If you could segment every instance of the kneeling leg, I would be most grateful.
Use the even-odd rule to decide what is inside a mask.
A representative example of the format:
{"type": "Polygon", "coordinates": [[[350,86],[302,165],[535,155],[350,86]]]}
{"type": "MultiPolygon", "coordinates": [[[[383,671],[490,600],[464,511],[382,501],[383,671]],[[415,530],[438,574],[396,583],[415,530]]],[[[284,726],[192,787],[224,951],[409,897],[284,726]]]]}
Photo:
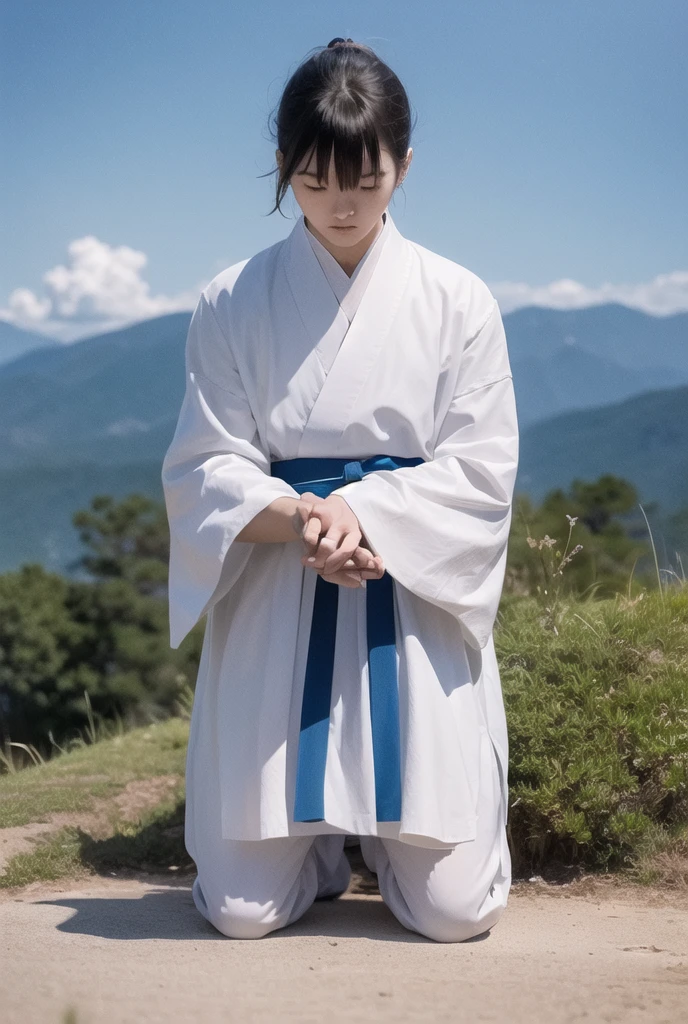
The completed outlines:
{"type": "Polygon", "coordinates": [[[463,941],[488,930],[498,921],[506,907],[511,881],[511,861],[501,797],[500,771],[489,736],[485,735],[482,750],[481,794],[476,838],[445,849],[428,849],[395,840],[361,836],[361,849],[368,866],[377,873],[381,895],[398,920],[407,928],[440,942],[463,941]]]}
{"type": "Polygon", "coordinates": [[[284,837],[255,841],[223,840],[214,855],[201,856],[192,891],[194,903],[203,916],[221,932],[230,938],[260,938],[295,921],[302,916],[318,896],[334,894],[347,888],[350,875],[348,863],[343,851],[344,835],[321,835],[314,837],[284,837]]]}

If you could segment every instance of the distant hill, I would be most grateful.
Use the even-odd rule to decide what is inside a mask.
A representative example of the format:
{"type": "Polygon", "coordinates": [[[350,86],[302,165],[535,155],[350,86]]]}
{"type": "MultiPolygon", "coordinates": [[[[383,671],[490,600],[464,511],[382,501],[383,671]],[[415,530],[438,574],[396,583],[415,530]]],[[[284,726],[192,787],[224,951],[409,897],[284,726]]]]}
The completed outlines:
{"type": "Polygon", "coordinates": [[[7,364],[36,349],[62,347],[61,343],[38,333],[27,331],[0,319],[0,366],[7,364]]]}
{"type": "Polygon", "coordinates": [[[610,303],[573,310],[558,310],[534,306],[524,307],[504,316],[510,348],[518,358],[547,357],[562,346],[582,348],[632,371],[662,368],[684,375],[688,374],[688,313],[678,313],[667,316],[654,316],[617,303],[610,303]]]}
{"type": "Polygon", "coordinates": [[[68,345],[30,353],[0,369],[0,469],[20,468],[34,462],[49,466],[71,466],[81,461],[109,465],[159,458],[171,438],[184,390],[184,347],[191,314],[178,312],[68,345]]]}
{"type": "Polygon", "coordinates": [[[688,374],[683,375],[671,370],[661,369],[634,371],[622,367],[610,360],[588,352],[584,349],[564,346],[547,355],[522,359],[511,357],[511,363],[521,428],[540,422],[565,410],[583,410],[632,397],[650,389],[670,388],[679,383],[688,383],[688,374]]]}
{"type": "MultiPolygon", "coordinates": [[[[67,345],[56,343],[29,348],[0,370],[0,571],[32,559],[60,569],[78,554],[78,542],[69,518],[76,509],[88,506],[91,495],[99,492],[122,496],[135,489],[161,499],[160,467],[174,430],[184,390],[184,347],[191,313],[175,313],[67,345]]],[[[533,307],[504,316],[521,425],[521,469],[516,486],[538,498],[553,485],[565,486],[575,475],[591,478],[613,471],[639,484],[644,500],[656,499],[667,512],[688,502],[688,476],[681,452],[686,452],[686,422],[688,418],[688,313],[659,319],[614,304],[577,311],[558,311],[533,307]]]]}
{"type": "Polygon", "coordinates": [[[565,311],[531,307],[522,308],[504,317],[520,419],[522,427],[567,410],[591,408],[631,397],[644,391],[688,384],[688,313],[658,318],[616,303],[582,309],[565,311]]]}
{"type": "Polygon", "coordinates": [[[583,412],[567,412],[530,426],[521,432],[521,448],[517,486],[538,502],[553,487],[566,488],[574,478],[592,480],[609,471],[634,483],[645,500],[657,500],[666,512],[688,505],[688,385],[677,388],[653,391],[614,404],[583,412]]]}

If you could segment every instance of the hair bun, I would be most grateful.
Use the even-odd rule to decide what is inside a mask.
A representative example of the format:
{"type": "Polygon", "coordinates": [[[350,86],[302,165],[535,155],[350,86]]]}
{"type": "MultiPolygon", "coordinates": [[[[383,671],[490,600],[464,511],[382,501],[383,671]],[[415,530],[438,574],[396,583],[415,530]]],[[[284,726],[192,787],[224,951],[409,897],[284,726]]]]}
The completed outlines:
{"type": "Polygon", "coordinates": [[[355,42],[350,38],[336,37],[329,42],[327,48],[335,48],[339,44],[346,44],[355,42]]]}

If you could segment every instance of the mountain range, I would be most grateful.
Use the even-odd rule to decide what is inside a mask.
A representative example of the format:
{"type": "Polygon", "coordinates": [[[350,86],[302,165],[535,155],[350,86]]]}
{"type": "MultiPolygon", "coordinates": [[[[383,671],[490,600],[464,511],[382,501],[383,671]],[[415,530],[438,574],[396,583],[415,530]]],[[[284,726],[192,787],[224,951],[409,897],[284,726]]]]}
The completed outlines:
{"type": "MultiPolygon", "coordinates": [[[[119,498],[136,489],[161,500],[160,466],[175,425],[184,389],[184,346],[191,313],[175,313],[65,345],[0,324],[0,572],[31,560],[61,572],[79,552],[78,538],[69,518],[76,509],[86,507],[94,493],[110,493],[119,498]]],[[[516,488],[539,500],[552,486],[566,487],[574,477],[593,479],[605,472],[618,473],[637,485],[642,500],[657,500],[667,513],[688,503],[688,313],[657,318],[617,304],[567,311],[528,307],[504,316],[521,430],[520,463],[516,488]]]]}
{"type": "Polygon", "coordinates": [[[61,347],[61,343],[38,333],[24,330],[0,318],[0,366],[10,362],[36,349],[51,347],[61,347]]]}

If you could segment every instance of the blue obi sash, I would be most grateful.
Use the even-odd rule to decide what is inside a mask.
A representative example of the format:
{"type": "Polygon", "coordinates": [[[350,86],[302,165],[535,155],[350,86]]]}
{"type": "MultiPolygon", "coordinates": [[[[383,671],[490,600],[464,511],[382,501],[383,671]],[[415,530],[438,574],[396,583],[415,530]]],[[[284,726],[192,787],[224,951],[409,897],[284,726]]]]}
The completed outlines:
{"type": "MultiPolygon", "coordinates": [[[[396,664],[393,579],[386,571],[381,578],[366,580],[366,612],[371,728],[372,733],[377,821],[399,821],[401,817],[401,770],[398,686],[396,664]]],[[[294,811],[294,821],[311,822],[324,820],[324,788],[335,647],[339,585],[328,582],[317,576],[302,703],[294,811]]],[[[367,473],[419,465],[423,458],[401,458],[379,455],[359,461],[336,458],[299,458],[271,462],[271,475],[283,479],[301,494],[308,491],[325,498],[343,484],[362,479],[367,473]]]]}

